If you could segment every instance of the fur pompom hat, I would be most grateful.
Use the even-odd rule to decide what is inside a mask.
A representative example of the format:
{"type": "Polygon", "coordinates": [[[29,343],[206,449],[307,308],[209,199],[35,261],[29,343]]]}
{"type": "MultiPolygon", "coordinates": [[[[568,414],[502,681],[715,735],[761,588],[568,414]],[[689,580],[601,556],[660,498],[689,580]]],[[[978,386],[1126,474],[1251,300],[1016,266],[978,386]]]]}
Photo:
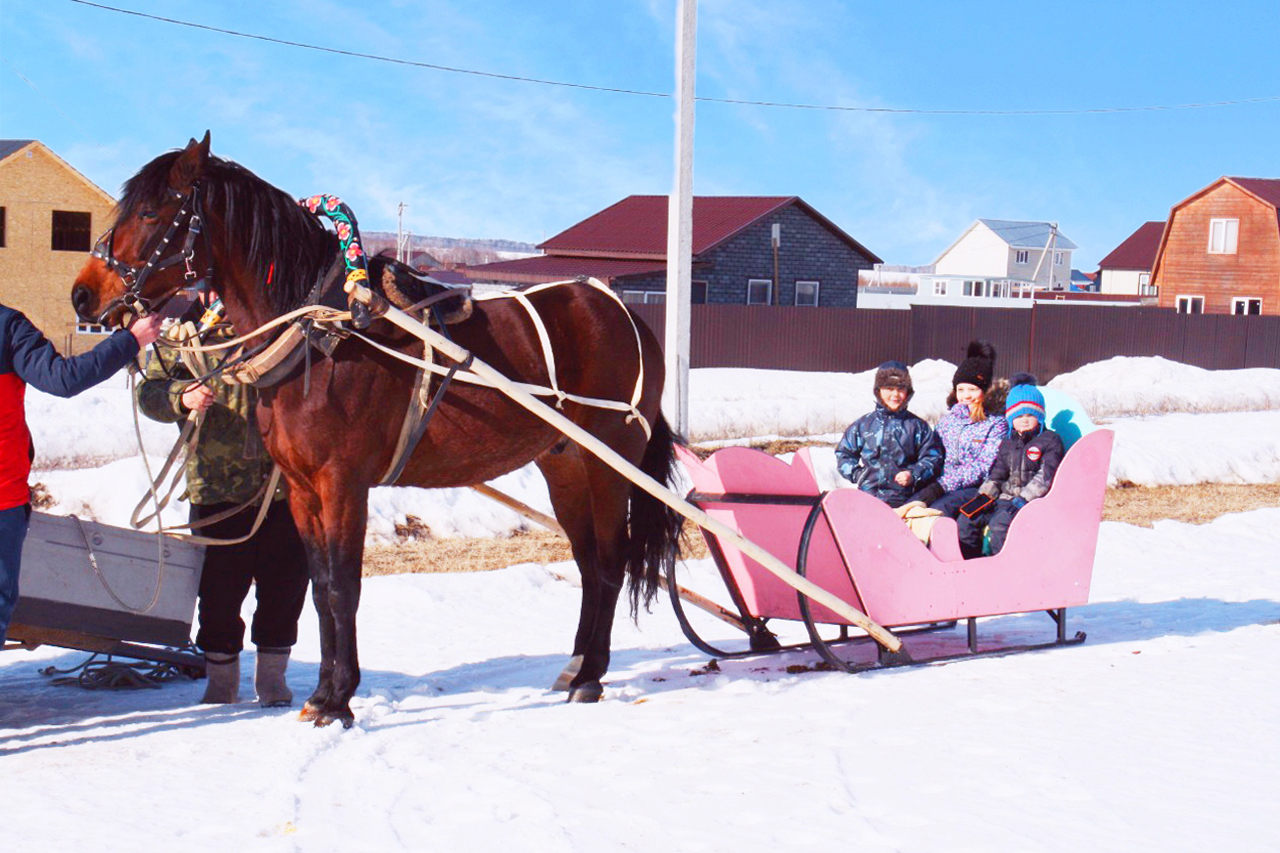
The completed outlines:
{"type": "Polygon", "coordinates": [[[913,396],[914,390],[908,368],[904,363],[894,360],[883,362],[877,369],[874,380],[873,391],[878,403],[879,401],[879,392],[886,387],[897,387],[906,390],[908,401],[913,396]]]}
{"type": "Polygon", "coordinates": [[[1013,430],[1013,421],[1023,415],[1032,415],[1038,420],[1038,428],[1044,428],[1046,420],[1045,400],[1043,395],[1037,386],[1037,381],[1034,375],[1026,373],[1020,373],[1011,378],[1011,385],[1006,400],[1006,410],[1005,415],[1011,431],[1013,430]]]}
{"type": "Polygon", "coordinates": [[[959,365],[953,376],[953,387],[963,383],[974,385],[986,393],[992,385],[996,352],[989,342],[982,340],[974,340],[968,345],[966,357],[959,365]]]}

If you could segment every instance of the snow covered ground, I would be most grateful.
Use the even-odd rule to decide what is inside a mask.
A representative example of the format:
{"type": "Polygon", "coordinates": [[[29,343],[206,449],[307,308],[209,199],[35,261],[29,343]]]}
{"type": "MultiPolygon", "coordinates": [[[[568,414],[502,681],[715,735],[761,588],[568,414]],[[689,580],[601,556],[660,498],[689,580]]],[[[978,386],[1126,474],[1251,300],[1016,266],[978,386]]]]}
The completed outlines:
{"type": "MultiPolygon", "coordinates": [[[[1089,633],[1084,645],[1038,653],[855,676],[809,671],[817,657],[804,653],[721,662],[719,673],[684,638],[664,601],[635,623],[619,618],[603,704],[571,707],[547,689],[567,660],[581,593],[555,575],[573,574],[572,565],[523,565],[481,574],[388,576],[365,581],[360,614],[362,682],[352,730],[303,726],[290,711],[200,706],[201,683],[172,683],[158,689],[108,694],[52,685],[39,667],[75,665],[84,656],[55,648],[0,654],[0,790],[5,838],[15,850],[351,851],[494,850],[778,851],[782,850],[933,851],[1275,851],[1280,834],[1270,810],[1280,793],[1280,775],[1270,763],[1280,750],[1274,671],[1280,652],[1280,509],[1262,509],[1198,526],[1162,521],[1151,529],[1103,523],[1089,605],[1069,612],[1069,630],[1089,633]]],[[[1280,371],[1216,372],[1194,385],[1195,369],[1156,360],[1113,360],[1052,383],[1093,404],[1092,413],[1118,431],[1113,476],[1138,482],[1280,481],[1280,402],[1249,394],[1275,384],[1280,371]]],[[[30,394],[41,473],[59,506],[120,524],[144,486],[122,385],[68,403],[30,394]]],[[[694,371],[694,436],[831,434],[870,405],[870,376],[694,371]]],[[[521,524],[467,491],[377,490],[371,498],[373,537],[411,513],[442,534],[501,534],[521,524]]],[[[1043,614],[982,620],[980,633],[1018,643],[1049,639],[1053,625],[1043,614]]],[[[952,367],[936,361],[915,366],[917,412],[937,417],[952,367]]],[[[315,684],[319,652],[314,616],[308,609],[290,675],[302,696],[315,684]]],[[[522,470],[498,485],[532,503],[546,506],[537,474],[522,470]]],[[[684,583],[723,600],[711,563],[685,564],[684,583]]],[[[143,424],[150,453],[165,452],[175,428],[143,424]]],[[[731,630],[708,620],[698,630],[729,641],[731,630]]],[[[251,697],[251,653],[241,693],[251,697]]]]}
{"type": "MultiPolygon", "coordinates": [[[[1056,378],[1049,385],[1083,401],[1086,411],[1117,433],[1110,481],[1149,485],[1185,485],[1205,482],[1256,483],[1280,481],[1280,369],[1208,371],[1158,358],[1118,357],[1056,378]]],[[[37,449],[33,479],[45,484],[54,500],[51,512],[81,515],[124,527],[148,480],[138,452],[128,391],[121,376],[70,401],[28,390],[28,411],[37,449]]],[[[727,369],[695,369],[691,375],[691,435],[696,442],[741,443],[751,437],[815,437],[833,445],[849,422],[872,407],[872,371],[855,374],[727,369]]],[[[468,490],[383,489],[371,493],[368,539],[373,542],[393,540],[396,526],[413,515],[436,536],[506,535],[531,526],[528,521],[468,490]]],[[[954,365],[930,359],[911,367],[915,389],[911,410],[934,422],[942,415],[954,365]]],[[[545,512],[551,509],[542,476],[531,465],[494,482],[498,488],[545,512]]],[[[155,471],[177,436],[177,426],[142,420],[139,425],[155,471]]],[[[167,524],[185,522],[185,504],[175,504],[163,514],[167,524]]]]}

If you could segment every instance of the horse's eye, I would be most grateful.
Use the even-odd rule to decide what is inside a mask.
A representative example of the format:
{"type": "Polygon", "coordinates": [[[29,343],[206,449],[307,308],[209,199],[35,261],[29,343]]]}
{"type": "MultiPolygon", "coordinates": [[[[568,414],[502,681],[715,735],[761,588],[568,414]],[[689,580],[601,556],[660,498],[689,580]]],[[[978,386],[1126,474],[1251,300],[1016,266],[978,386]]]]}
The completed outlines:
{"type": "Polygon", "coordinates": [[[156,211],[147,210],[139,212],[139,218],[147,222],[155,222],[158,218],[156,211]]]}

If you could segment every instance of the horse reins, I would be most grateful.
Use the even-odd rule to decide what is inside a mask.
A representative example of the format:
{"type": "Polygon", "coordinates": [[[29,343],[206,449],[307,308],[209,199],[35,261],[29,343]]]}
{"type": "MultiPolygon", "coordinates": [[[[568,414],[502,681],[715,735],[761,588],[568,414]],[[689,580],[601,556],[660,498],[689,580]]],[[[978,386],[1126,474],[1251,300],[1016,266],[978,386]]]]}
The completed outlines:
{"type": "Polygon", "coordinates": [[[205,289],[213,276],[213,260],[209,245],[209,238],[203,227],[198,181],[185,196],[170,188],[170,193],[183,201],[166,231],[151,238],[141,254],[149,257],[141,264],[132,267],[114,256],[114,225],[99,238],[90,254],[101,261],[120,278],[124,286],[124,292],[107,304],[99,314],[98,323],[104,323],[109,312],[122,305],[141,317],[159,310],[180,291],[205,289]],[[140,294],[152,273],[178,264],[184,262],[186,284],[155,304],[140,294]],[[204,235],[206,262],[205,274],[202,278],[193,265],[195,254],[195,240],[204,235]],[[175,236],[182,227],[186,227],[186,235],[177,254],[165,254],[175,236]]]}

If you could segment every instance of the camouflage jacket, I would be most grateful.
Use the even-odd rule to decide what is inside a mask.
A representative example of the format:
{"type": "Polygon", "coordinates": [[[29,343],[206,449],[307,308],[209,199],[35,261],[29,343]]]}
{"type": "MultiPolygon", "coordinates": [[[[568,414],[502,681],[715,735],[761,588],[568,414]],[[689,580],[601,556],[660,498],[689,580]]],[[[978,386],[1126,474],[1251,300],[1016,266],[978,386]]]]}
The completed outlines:
{"type": "MultiPolygon", "coordinates": [[[[193,451],[185,461],[186,489],[183,497],[198,505],[248,501],[271,474],[272,462],[264,448],[256,420],[257,392],[251,386],[231,385],[214,378],[208,383],[214,392],[214,402],[206,411],[193,451]]],[[[194,377],[174,351],[162,347],[153,349],[148,358],[143,380],[137,386],[136,395],[139,408],[147,417],[157,421],[178,423],[185,420],[190,410],[181,403],[181,395],[194,377]]],[[[231,338],[232,332],[208,335],[207,343],[231,338]]],[[[167,334],[172,337],[176,325],[167,334]]]]}

